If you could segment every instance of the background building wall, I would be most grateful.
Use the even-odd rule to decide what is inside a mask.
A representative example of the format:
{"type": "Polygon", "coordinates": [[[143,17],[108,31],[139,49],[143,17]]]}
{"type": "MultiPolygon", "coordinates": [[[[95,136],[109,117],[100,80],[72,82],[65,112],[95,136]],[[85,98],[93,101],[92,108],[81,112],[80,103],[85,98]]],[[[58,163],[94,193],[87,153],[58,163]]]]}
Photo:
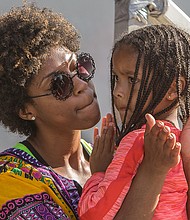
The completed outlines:
{"type": "Polygon", "coordinates": [[[188,0],[174,0],[172,1],[182,9],[180,10],[183,10],[190,18],[190,1],[188,0]]]}

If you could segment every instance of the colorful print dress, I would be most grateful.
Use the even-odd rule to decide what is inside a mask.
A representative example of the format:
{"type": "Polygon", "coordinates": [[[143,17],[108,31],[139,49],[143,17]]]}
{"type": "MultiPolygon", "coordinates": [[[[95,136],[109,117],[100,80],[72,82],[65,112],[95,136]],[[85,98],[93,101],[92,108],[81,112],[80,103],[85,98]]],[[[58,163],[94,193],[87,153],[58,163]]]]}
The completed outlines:
{"type": "MultiPolygon", "coordinates": [[[[78,219],[77,208],[78,203],[82,189],[80,185],[76,181],[67,179],[53,171],[53,169],[40,159],[35,157],[29,148],[25,146],[26,141],[18,143],[12,148],[6,150],[0,154],[0,219],[13,220],[32,219],[30,220],[39,219],[46,219],[50,220],[59,219],[78,219]]],[[[83,144],[87,145],[87,151],[91,152],[91,147],[83,139],[83,144]]]]}

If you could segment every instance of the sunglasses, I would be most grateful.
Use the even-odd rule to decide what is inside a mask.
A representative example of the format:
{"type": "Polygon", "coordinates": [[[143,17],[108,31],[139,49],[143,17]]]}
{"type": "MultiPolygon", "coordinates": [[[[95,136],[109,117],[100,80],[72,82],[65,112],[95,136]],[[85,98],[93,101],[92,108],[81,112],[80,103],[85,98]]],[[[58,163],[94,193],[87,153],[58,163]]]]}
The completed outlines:
{"type": "Polygon", "coordinates": [[[94,77],[95,69],[95,63],[93,59],[90,54],[86,53],[82,53],[78,55],[77,54],[76,67],[76,72],[77,73],[72,76],[69,74],[62,71],[56,71],[51,81],[50,86],[51,93],[44,94],[35,96],[28,96],[31,98],[37,98],[52,95],[58,100],[62,100],[63,101],[67,99],[72,95],[74,87],[72,79],[76,76],[86,82],[90,80],[94,77]]]}

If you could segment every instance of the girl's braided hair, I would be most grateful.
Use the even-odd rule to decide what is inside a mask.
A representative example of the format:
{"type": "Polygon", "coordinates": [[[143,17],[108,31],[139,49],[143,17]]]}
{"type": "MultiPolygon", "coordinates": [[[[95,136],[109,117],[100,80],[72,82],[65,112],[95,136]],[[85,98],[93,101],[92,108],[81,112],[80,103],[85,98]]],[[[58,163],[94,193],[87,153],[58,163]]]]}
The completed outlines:
{"type": "Polygon", "coordinates": [[[42,9],[33,4],[27,4],[23,6],[11,9],[11,11],[5,14],[0,17],[0,31],[1,35],[0,40],[0,121],[4,126],[9,128],[13,132],[18,132],[19,134],[30,135],[35,131],[35,122],[22,120],[18,114],[20,109],[24,109],[26,103],[32,101],[27,94],[27,87],[34,75],[38,74],[40,68],[44,59],[49,55],[51,49],[57,47],[65,47],[74,52],[79,51],[79,43],[80,37],[75,27],[68,22],[64,17],[46,8],[42,9]]]}
{"type": "Polygon", "coordinates": [[[152,25],[133,31],[128,34],[124,34],[122,38],[116,43],[113,49],[113,52],[118,49],[126,45],[135,48],[138,53],[135,72],[134,73],[134,80],[127,105],[125,117],[126,117],[131,100],[133,96],[133,91],[135,84],[135,79],[138,74],[140,63],[144,61],[143,66],[142,79],[136,103],[135,109],[128,123],[122,122],[122,128],[119,128],[115,110],[113,92],[115,85],[115,79],[112,75],[112,59],[110,64],[111,68],[111,90],[113,114],[117,124],[118,144],[124,136],[132,130],[140,128],[145,122],[145,113],[152,113],[156,118],[170,110],[179,103],[179,118],[182,122],[184,124],[189,116],[190,110],[190,39],[190,35],[184,31],[172,25],[152,25]],[[156,114],[154,114],[154,110],[166,94],[171,85],[174,80],[176,81],[177,91],[178,98],[169,106],[156,114]],[[182,92],[180,88],[180,76],[184,77],[186,81],[185,89],[182,92]],[[144,109],[145,104],[150,94],[152,92],[152,99],[148,106],[144,109]]]}

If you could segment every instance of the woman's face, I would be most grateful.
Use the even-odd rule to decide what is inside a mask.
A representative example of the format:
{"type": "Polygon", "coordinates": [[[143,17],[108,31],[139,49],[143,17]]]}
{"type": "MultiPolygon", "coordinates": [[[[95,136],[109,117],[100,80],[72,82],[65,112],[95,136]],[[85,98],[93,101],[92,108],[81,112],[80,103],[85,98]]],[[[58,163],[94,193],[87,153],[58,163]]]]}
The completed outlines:
{"type": "MultiPolygon", "coordinates": [[[[87,129],[93,127],[100,119],[100,112],[98,104],[94,86],[90,79],[88,83],[76,76],[72,78],[74,88],[71,96],[65,100],[58,100],[52,95],[33,98],[33,103],[32,107],[36,118],[35,122],[38,129],[40,126],[43,128],[51,126],[51,128],[61,132],[67,130],[78,130],[87,129]]],[[[51,93],[50,87],[51,81],[54,76],[54,72],[59,71],[65,72],[73,76],[73,71],[75,71],[76,63],[76,56],[70,51],[64,48],[57,48],[52,50],[50,56],[45,60],[39,73],[39,74],[34,77],[28,90],[28,95],[31,96],[38,96],[38,95],[51,93]]]]}

